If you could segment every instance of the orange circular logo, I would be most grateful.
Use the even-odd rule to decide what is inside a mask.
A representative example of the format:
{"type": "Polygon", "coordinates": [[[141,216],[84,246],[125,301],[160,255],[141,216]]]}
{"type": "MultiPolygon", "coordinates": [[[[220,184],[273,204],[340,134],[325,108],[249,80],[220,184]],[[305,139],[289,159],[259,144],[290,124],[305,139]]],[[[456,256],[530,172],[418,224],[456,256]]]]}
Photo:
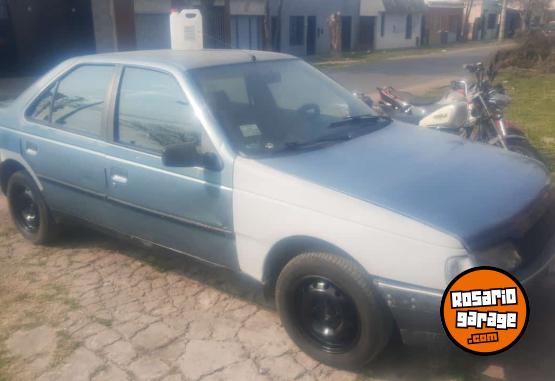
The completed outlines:
{"type": "Polygon", "coordinates": [[[466,271],[457,276],[445,290],[441,305],[441,316],[444,329],[451,340],[462,349],[475,354],[484,355],[491,355],[507,350],[519,340],[526,328],[529,316],[529,306],[527,297],[523,287],[512,275],[502,270],[491,267],[478,267],[466,271]]]}

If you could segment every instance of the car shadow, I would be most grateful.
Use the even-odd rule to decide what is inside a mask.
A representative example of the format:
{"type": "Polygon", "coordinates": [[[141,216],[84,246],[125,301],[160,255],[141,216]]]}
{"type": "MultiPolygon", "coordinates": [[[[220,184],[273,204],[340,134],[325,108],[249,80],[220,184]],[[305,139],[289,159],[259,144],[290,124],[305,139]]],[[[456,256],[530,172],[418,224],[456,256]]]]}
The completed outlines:
{"type": "MultiPolygon", "coordinates": [[[[491,356],[478,356],[464,352],[449,341],[445,336],[426,344],[406,346],[393,344],[363,371],[359,376],[391,381],[402,380],[476,380],[491,381],[495,380],[518,381],[525,380],[534,381],[555,380],[555,285],[555,277],[526,286],[530,304],[530,319],[526,332],[518,343],[506,352],[491,356]]],[[[85,228],[73,227],[66,232],[63,239],[55,246],[70,249],[101,249],[118,252],[152,266],[162,272],[172,272],[207,285],[220,291],[267,309],[274,309],[273,301],[265,298],[262,288],[255,280],[236,272],[207,264],[198,260],[155,247],[147,247],[134,241],[111,236],[85,228]]]]}
{"type": "Polygon", "coordinates": [[[98,249],[117,252],[147,264],[153,267],[160,272],[172,272],[214,288],[220,291],[249,302],[253,302],[264,308],[269,309],[273,308],[271,301],[266,300],[261,285],[255,280],[246,275],[178,253],[153,245],[147,245],[138,240],[117,236],[112,233],[85,226],[64,227],[63,238],[56,243],[56,247],[71,249],[98,249]]]}

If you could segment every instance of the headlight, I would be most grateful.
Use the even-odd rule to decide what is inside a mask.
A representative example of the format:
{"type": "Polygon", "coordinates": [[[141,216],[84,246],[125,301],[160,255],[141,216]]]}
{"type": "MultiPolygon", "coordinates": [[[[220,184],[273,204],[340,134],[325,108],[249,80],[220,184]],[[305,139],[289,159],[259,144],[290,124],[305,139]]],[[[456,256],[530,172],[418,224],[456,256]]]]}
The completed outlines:
{"type": "Polygon", "coordinates": [[[510,243],[506,243],[487,250],[469,255],[453,257],[447,259],[445,268],[446,280],[449,282],[462,272],[471,268],[481,266],[491,266],[510,272],[518,268],[522,262],[522,260],[515,246],[510,243]]]}
{"type": "Polygon", "coordinates": [[[499,268],[503,270],[511,272],[520,266],[522,259],[514,245],[510,243],[506,243],[487,250],[474,254],[478,265],[487,266],[491,266],[499,268]]]}

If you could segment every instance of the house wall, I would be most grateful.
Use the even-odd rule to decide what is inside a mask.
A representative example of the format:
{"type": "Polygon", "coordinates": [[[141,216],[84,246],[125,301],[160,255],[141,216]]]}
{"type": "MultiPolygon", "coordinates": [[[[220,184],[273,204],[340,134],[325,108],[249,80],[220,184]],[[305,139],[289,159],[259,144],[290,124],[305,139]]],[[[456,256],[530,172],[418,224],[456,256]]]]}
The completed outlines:
{"type": "Polygon", "coordinates": [[[135,0],[134,4],[135,10],[135,25],[137,49],[161,49],[170,48],[171,44],[170,38],[169,17],[172,5],[170,0],[135,0]]]}
{"type": "MultiPolygon", "coordinates": [[[[135,0],[135,17],[137,49],[158,49],[171,48],[169,21],[169,17],[172,7],[172,0],[135,0]]],[[[265,13],[265,0],[230,0],[231,28],[230,45],[235,48],[252,49],[262,49],[262,38],[263,28],[261,19],[265,13]]],[[[208,39],[218,39],[220,36],[213,36],[208,29],[203,30],[208,39]]],[[[215,0],[214,5],[223,9],[224,0],[215,0]]],[[[192,1],[191,6],[201,6],[201,1],[192,1]]],[[[208,42],[218,44],[212,40],[208,42]]],[[[221,42],[222,48],[225,43],[221,42]]]]}
{"type": "Polygon", "coordinates": [[[456,42],[458,34],[462,25],[463,13],[463,8],[429,8],[425,15],[425,28],[426,36],[422,38],[430,45],[436,45],[444,43],[449,43],[456,42]]]}
{"type": "MultiPolygon", "coordinates": [[[[261,16],[265,14],[265,0],[230,0],[230,15],[238,15],[261,16]]],[[[223,0],[220,0],[222,4],[223,6],[223,0]]]]}
{"type": "Polygon", "coordinates": [[[486,40],[495,39],[497,35],[499,20],[499,16],[501,12],[501,4],[499,0],[475,0],[473,7],[470,13],[469,22],[469,38],[475,40],[486,40]],[[496,28],[487,28],[487,21],[490,14],[493,14],[497,17],[496,28]],[[486,23],[484,27],[482,27],[482,23],[486,23]]]}
{"type": "Polygon", "coordinates": [[[382,1],[378,0],[360,0],[360,15],[363,16],[378,16],[379,13],[385,11],[384,5],[382,1]]]}
{"type": "Polygon", "coordinates": [[[112,5],[112,0],[91,0],[91,6],[93,18],[94,31],[96,47],[97,52],[103,52],[114,51],[116,47],[115,21],[114,21],[112,5]]]}
{"type": "Polygon", "coordinates": [[[422,14],[417,13],[413,14],[412,27],[412,38],[408,39],[405,38],[406,32],[406,22],[408,14],[404,13],[395,14],[393,13],[385,13],[385,27],[383,37],[381,34],[381,26],[382,18],[381,13],[376,19],[376,32],[375,30],[376,41],[375,45],[377,50],[394,49],[417,47],[421,39],[421,28],[422,14]]]}
{"type": "MultiPolygon", "coordinates": [[[[307,16],[316,16],[316,54],[325,54],[330,52],[330,31],[327,22],[330,15],[336,12],[340,12],[342,16],[351,16],[351,44],[352,50],[356,49],[356,45],[358,33],[359,13],[359,9],[360,5],[359,0],[298,0],[294,1],[284,1],[281,20],[281,51],[299,56],[305,56],[307,49],[306,43],[307,29],[307,16]],[[290,46],[289,26],[290,16],[302,16],[305,18],[304,27],[304,44],[296,46],[290,46]]],[[[278,1],[271,1],[271,12],[273,16],[277,16],[277,6],[278,1]]]]}

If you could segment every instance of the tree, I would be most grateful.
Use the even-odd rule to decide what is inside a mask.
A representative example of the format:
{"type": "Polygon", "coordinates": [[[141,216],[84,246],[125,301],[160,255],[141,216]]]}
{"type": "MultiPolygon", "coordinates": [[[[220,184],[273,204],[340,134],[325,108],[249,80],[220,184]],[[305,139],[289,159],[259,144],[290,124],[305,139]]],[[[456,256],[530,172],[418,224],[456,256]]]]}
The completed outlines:
{"type": "Polygon", "coordinates": [[[276,29],[274,34],[272,37],[274,42],[273,46],[274,45],[278,51],[282,48],[280,46],[281,40],[281,25],[283,13],[283,4],[286,0],[279,0],[278,7],[276,23],[276,29]]]}
{"type": "Polygon", "coordinates": [[[329,28],[330,38],[330,51],[333,56],[340,55],[342,50],[341,31],[341,12],[337,12],[332,14],[328,18],[327,23],[329,28]]]}
{"type": "Polygon", "coordinates": [[[508,0],[503,0],[501,13],[499,25],[499,34],[498,38],[501,42],[505,37],[506,16],[507,14],[508,0]]]}
{"type": "Polygon", "coordinates": [[[280,0],[277,4],[276,20],[275,24],[275,28],[276,29],[272,30],[272,20],[270,3],[275,1],[269,0],[265,0],[265,18],[264,22],[265,34],[265,50],[274,50],[280,51],[280,42],[282,19],[282,14],[283,10],[284,0],[280,0]]]}
{"type": "Polygon", "coordinates": [[[468,38],[469,30],[469,20],[472,9],[474,5],[474,0],[466,0],[465,3],[463,23],[461,30],[461,34],[460,39],[465,42],[468,38]]]}
{"type": "Polygon", "coordinates": [[[547,13],[547,11],[550,7],[551,1],[553,0],[514,0],[512,4],[519,9],[522,23],[522,30],[529,30],[532,25],[537,17],[540,22],[546,21],[543,19],[547,13]]]}

